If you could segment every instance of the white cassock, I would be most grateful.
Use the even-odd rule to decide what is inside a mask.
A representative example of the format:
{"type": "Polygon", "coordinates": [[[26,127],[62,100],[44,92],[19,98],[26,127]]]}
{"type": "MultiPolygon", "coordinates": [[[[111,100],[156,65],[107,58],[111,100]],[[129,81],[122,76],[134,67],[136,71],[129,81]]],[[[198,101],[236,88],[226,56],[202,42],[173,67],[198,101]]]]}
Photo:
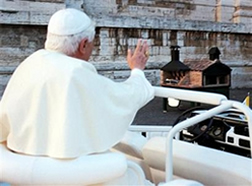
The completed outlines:
{"type": "Polygon", "coordinates": [[[0,103],[0,142],[7,140],[7,146],[11,149],[17,152],[33,155],[43,155],[58,158],[72,158],[87,154],[106,151],[121,140],[134,118],[137,111],[144,105],[154,97],[154,90],[150,84],[146,79],[143,72],[137,69],[132,70],[130,77],[124,82],[115,82],[98,74],[94,66],[87,62],[73,58],[67,56],[56,52],[44,50],[39,50],[26,59],[16,70],[10,80],[0,103]]]}

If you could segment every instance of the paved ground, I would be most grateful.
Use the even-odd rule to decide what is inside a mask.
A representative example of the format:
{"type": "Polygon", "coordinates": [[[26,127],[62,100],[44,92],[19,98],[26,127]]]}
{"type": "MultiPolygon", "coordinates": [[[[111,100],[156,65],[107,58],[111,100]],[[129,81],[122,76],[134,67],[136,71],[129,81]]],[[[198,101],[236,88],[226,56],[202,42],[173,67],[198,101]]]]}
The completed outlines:
{"type": "MultiPolygon", "coordinates": [[[[139,111],[136,116],[135,121],[134,119],[133,124],[137,125],[138,124],[145,124],[156,125],[154,124],[161,125],[171,125],[182,112],[192,107],[192,104],[188,102],[181,102],[180,106],[177,108],[168,107],[168,112],[163,113],[163,99],[161,98],[154,98],[153,100],[140,110],[139,111]]],[[[252,93],[252,89],[231,89],[230,92],[230,99],[232,100],[243,101],[247,95],[248,91],[252,93]]],[[[250,99],[250,105],[252,105],[251,100],[252,102],[252,99],[250,99]]]]}

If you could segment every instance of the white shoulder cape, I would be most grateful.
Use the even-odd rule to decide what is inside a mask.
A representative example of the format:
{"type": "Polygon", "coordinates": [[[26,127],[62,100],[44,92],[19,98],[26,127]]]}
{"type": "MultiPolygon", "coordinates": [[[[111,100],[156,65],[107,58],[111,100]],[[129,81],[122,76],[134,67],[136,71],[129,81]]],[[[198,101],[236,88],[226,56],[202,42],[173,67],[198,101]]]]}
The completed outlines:
{"type": "Polygon", "coordinates": [[[87,62],[65,56],[65,55],[50,51],[43,50],[39,50],[26,59],[16,70],[10,80],[0,103],[0,142],[7,140],[7,144],[9,148],[17,152],[34,155],[43,155],[58,158],[73,158],[81,155],[106,151],[120,141],[129,126],[133,120],[137,111],[140,108],[153,98],[154,91],[150,84],[146,79],[142,71],[134,69],[130,76],[125,82],[117,83],[96,73],[94,66],[87,62]]]}

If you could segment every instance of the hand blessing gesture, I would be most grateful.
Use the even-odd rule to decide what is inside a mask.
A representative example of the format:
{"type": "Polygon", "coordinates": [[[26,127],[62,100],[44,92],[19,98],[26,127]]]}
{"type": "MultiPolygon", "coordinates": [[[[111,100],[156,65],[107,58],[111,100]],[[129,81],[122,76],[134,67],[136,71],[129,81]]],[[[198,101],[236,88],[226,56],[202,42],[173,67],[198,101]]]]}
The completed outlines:
{"type": "Polygon", "coordinates": [[[147,42],[145,41],[141,42],[143,41],[140,39],[139,39],[135,50],[132,54],[132,51],[129,49],[128,48],[127,61],[130,68],[131,69],[137,68],[143,70],[145,68],[149,55],[149,48],[147,42]]]}

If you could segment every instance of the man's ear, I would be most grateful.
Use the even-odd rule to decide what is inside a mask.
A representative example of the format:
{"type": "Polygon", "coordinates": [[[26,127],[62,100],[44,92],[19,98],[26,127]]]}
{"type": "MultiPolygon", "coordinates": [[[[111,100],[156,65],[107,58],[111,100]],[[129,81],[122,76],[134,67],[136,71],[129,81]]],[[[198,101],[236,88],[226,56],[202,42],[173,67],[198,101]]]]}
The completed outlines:
{"type": "Polygon", "coordinates": [[[79,52],[83,54],[85,54],[86,49],[88,41],[88,39],[86,38],[84,39],[82,39],[79,45],[79,52]]]}

